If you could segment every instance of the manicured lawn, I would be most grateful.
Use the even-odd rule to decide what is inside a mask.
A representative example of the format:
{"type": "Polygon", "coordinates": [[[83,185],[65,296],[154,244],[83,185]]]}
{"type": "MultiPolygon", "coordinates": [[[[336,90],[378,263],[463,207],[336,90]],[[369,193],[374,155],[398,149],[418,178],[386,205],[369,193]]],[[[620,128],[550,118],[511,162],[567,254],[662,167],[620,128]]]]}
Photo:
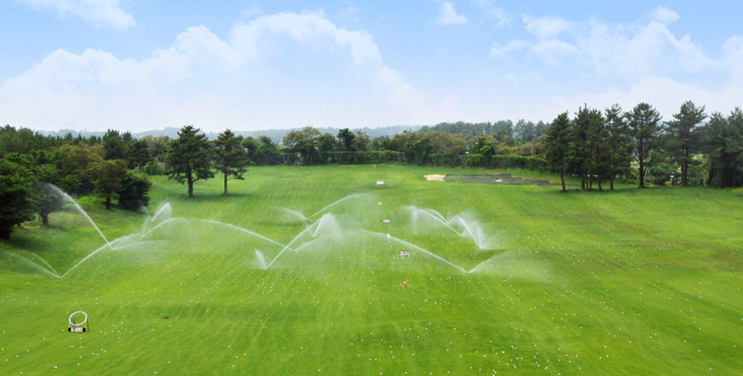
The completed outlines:
{"type": "MultiPolygon", "coordinates": [[[[84,198],[80,202],[112,244],[109,248],[88,221],[73,210],[52,214],[49,229],[32,222],[14,231],[12,242],[0,242],[0,374],[182,375],[187,374],[238,375],[321,374],[353,375],[538,374],[553,375],[740,374],[743,364],[743,192],[692,188],[639,189],[623,184],[614,191],[561,193],[558,186],[475,184],[425,181],[424,174],[489,174],[497,171],[381,165],[304,167],[252,167],[243,181],[230,181],[230,197],[222,196],[221,179],[197,182],[193,199],[186,198],[186,188],[162,177],[153,179],[151,214],[104,210],[98,199],[84,198]],[[67,333],[68,315],[78,309],[89,313],[90,333],[67,333]],[[410,257],[400,257],[400,250],[411,250],[410,257]]],[[[559,182],[559,177],[524,171],[511,171],[515,176],[559,182]]]]}

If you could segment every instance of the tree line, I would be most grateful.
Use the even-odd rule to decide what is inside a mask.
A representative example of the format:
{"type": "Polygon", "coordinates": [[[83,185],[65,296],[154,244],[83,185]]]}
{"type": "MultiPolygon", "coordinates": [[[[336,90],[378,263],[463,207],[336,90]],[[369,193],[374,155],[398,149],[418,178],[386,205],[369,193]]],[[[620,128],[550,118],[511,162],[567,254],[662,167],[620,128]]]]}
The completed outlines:
{"type": "Polygon", "coordinates": [[[584,106],[577,111],[572,119],[568,112],[561,113],[553,120],[544,140],[545,158],[552,170],[560,173],[565,191],[564,174],[569,173],[581,177],[581,189],[592,189],[594,181],[601,190],[603,181],[608,180],[612,190],[614,177],[633,175],[633,169],[641,188],[647,187],[647,176],[655,176],[655,184],[662,184],[669,179],[675,184],[684,186],[693,185],[707,185],[718,188],[739,186],[743,185],[743,114],[738,107],[727,116],[717,112],[708,117],[704,107],[687,100],[668,122],[663,122],[661,116],[650,104],[641,103],[625,113],[618,104],[602,111],[584,106]]]}
{"type": "Polygon", "coordinates": [[[37,218],[45,226],[49,224],[49,214],[63,209],[65,202],[64,194],[79,195],[98,195],[107,209],[111,210],[115,200],[121,209],[135,210],[148,205],[151,184],[143,171],[145,166],[159,156],[164,156],[168,141],[154,138],[134,140],[129,133],[121,134],[117,131],[110,130],[102,137],[74,138],[70,135],[62,137],[45,136],[37,132],[5,126],[0,129],[0,228],[0,238],[8,239],[14,226],[37,218]]]}
{"type": "Polygon", "coordinates": [[[582,189],[602,189],[606,181],[613,190],[615,179],[636,180],[641,188],[651,184],[707,185],[715,188],[743,186],[743,113],[738,107],[726,116],[717,112],[707,116],[704,107],[687,102],[666,122],[650,104],[640,103],[626,113],[618,104],[603,110],[583,106],[571,116],[569,112],[560,113],[552,122],[506,121],[475,123],[444,123],[394,135],[371,138],[361,130],[340,129],[337,134],[323,133],[311,126],[289,132],[279,144],[267,136],[242,137],[227,129],[211,142],[197,127],[183,126],[175,139],[147,136],[137,140],[128,132],[109,130],[101,137],[45,136],[26,128],[0,127],[0,234],[0,238],[8,238],[14,226],[36,218],[47,225],[50,213],[62,207],[62,194],[99,196],[108,210],[116,202],[120,208],[132,210],[148,205],[150,182],[145,175],[164,175],[187,186],[189,198],[194,195],[194,182],[223,175],[224,195],[228,195],[228,178],[243,179],[249,165],[353,163],[400,163],[440,166],[518,167],[559,173],[565,190],[564,175],[580,177],[582,189]],[[50,185],[60,190],[48,189],[50,185]]]}

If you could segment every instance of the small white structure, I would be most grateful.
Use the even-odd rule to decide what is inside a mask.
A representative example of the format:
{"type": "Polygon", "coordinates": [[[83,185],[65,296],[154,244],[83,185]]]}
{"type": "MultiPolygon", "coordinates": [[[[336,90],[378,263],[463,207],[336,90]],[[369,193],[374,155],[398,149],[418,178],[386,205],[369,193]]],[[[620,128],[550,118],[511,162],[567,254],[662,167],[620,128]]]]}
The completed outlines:
{"type": "Polygon", "coordinates": [[[88,321],[88,317],[86,313],[82,311],[76,311],[70,315],[68,319],[69,325],[68,331],[71,332],[80,333],[85,332],[89,330],[88,321]],[[78,323],[75,318],[82,316],[82,321],[78,323]]]}
{"type": "Polygon", "coordinates": [[[386,183],[383,181],[378,181],[377,180],[376,185],[383,185],[386,183]]]}
{"type": "Polygon", "coordinates": [[[388,224],[386,223],[390,223],[390,220],[388,219],[383,219],[382,222],[383,223],[388,224]]]}
{"type": "Polygon", "coordinates": [[[403,257],[409,257],[411,253],[411,251],[409,250],[401,250],[400,252],[400,256],[403,257]]]}

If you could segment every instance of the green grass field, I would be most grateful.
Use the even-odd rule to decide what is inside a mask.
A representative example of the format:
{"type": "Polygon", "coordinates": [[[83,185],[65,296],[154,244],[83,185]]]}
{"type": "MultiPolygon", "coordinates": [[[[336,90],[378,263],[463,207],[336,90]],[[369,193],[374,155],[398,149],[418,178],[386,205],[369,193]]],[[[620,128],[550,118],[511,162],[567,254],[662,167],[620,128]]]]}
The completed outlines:
{"type": "MultiPolygon", "coordinates": [[[[221,178],[196,183],[194,199],[186,198],[186,188],[164,178],[154,179],[150,214],[163,202],[159,215],[106,210],[98,199],[84,198],[80,202],[113,245],[109,249],[90,223],[72,209],[52,215],[49,229],[32,222],[13,232],[13,241],[0,243],[0,374],[7,375],[234,375],[429,375],[464,374],[625,375],[743,374],[743,194],[739,191],[703,189],[618,187],[617,191],[561,193],[556,186],[471,184],[425,181],[424,174],[481,174],[495,171],[380,165],[305,167],[253,167],[242,181],[230,181],[230,197],[222,196],[221,178]],[[90,333],[67,333],[69,314],[80,309],[89,314],[90,333]],[[399,257],[399,250],[411,250],[411,257],[399,257]]],[[[514,176],[546,178],[530,171],[514,171],[514,176]]]]}

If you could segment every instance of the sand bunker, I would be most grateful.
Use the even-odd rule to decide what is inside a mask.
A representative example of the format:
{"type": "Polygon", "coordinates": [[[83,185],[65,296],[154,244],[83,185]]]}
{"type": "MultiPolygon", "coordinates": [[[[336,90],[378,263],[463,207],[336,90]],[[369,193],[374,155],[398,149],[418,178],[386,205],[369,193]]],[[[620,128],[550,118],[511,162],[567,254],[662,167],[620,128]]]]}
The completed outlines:
{"type": "Polygon", "coordinates": [[[434,174],[430,175],[426,175],[424,176],[427,180],[428,181],[445,181],[445,179],[446,175],[434,174]]]}

